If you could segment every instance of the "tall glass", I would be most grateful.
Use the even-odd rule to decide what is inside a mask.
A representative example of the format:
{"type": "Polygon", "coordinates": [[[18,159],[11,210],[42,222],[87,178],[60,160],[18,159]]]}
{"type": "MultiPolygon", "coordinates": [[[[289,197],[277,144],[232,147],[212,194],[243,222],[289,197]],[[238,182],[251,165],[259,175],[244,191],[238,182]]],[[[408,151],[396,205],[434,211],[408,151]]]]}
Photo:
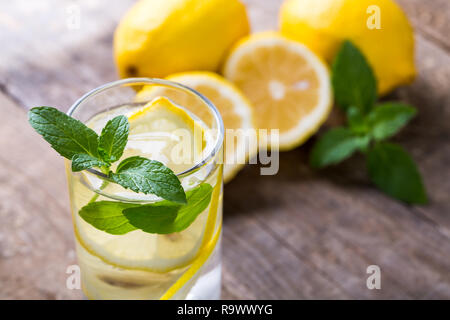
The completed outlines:
{"type": "MultiPolygon", "coordinates": [[[[81,271],[82,289],[88,299],[216,299],[220,298],[221,276],[221,266],[220,245],[222,218],[222,188],[223,144],[224,130],[221,116],[213,104],[205,97],[194,90],[179,84],[164,80],[140,78],[122,80],[106,84],[86,94],[71,107],[68,114],[88,125],[100,134],[101,127],[95,127],[98,122],[104,123],[115,116],[122,114],[127,115],[139,109],[156,96],[166,97],[183,109],[204,127],[208,130],[208,139],[204,144],[203,152],[197,162],[184,166],[172,166],[186,192],[203,183],[208,183],[213,189],[208,207],[183,231],[170,234],[156,234],[135,230],[122,235],[114,235],[97,229],[83,220],[78,213],[81,208],[91,202],[100,201],[113,201],[144,204],[153,203],[161,200],[152,195],[137,194],[118,185],[105,183],[105,175],[96,170],[91,169],[80,172],[71,172],[69,160],[66,164],[78,261],[81,271]],[[142,87],[149,94],[141,95],[142,87]]],[[[139,143],[146,144],[145,139],[139,143]]],[[[129,143],[132,138],[130,131],[129,143]]]]}

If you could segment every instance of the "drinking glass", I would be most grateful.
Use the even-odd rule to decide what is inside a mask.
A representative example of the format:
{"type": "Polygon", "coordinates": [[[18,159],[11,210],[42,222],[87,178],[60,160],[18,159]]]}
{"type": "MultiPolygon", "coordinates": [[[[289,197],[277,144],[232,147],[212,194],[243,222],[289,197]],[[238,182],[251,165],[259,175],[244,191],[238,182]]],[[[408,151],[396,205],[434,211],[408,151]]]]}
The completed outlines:
{"type": "MultiPolygon", "coordinates": [[[[156,234],[135,230],[122,235],[114,235],[95,228],[80,217],[79,210],[91,202],[108,201],[145,204],[154,203],[162,200],[155,196],[135,193],[116,184],[105,182],[105,174],[92,168],[81,172],[71,172],[70,161],[66,160],[66,167],[75,237],[77,257],[81,273],[82,289],[87,299],[220,299],[221,277],[221,239],[223,187],[222,180],[224,127],[218,110],[206,97],[192,89],[180,84],[160,79],[138,78],[130,78],[108,83],[85,94],[69,109],[68,114],[86,124],[100,134],[102,128],[98,126],[118,115],[128,115],[132,112],[141,108],[155,97],[165,97],[184,110],[196,121],[201,123],[208,137],[204,144],[202,155],[196,161],[185,166],[171,168],[180,180],[186,192],[202,183],[208,183],[213,189],[208,207],[183,231],[170,234],[156,234]],[[142,95],[143,90],[149,94],[142,95]]],[[[157,137],[141,138],[140,144],[157,147],[157,137]]],[[[130,131],[129,141],[133,138],[130,131]]]]}

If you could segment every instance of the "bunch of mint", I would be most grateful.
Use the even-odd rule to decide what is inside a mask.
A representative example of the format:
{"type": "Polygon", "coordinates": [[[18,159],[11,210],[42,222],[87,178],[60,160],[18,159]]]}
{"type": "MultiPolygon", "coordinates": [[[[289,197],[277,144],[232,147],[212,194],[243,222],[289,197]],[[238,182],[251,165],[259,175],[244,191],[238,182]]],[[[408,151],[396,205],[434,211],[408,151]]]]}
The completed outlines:
{"type": "Polygon", "coordinates": [[[128,119],[124,116],[118,116],[108,121],[102,131],[100,136],[94,131],[81,122],[52,107],[34,107],[29,112],[29,123],[59,154],[72,161],[72,171],[76,172],[96,167],[104,173],[103,188],[109,183],[116,183],[135,192],[140,192],[146,194],[153,194],[166,200],[150,204],[141,204],[110,201],[95,201],[99,195],[94,196],[90,202],[78,212],[81,217],[96,228],[112,234],[123,234],[133,230],[140,229],[145,232],[165,234],[182,231],[188,227],[202,211],[206,209],[211,199],[212,186],[204,182],[186,194],[178,178],[171,169],[160,162],[137,156],[126,158],[119,163],[115,172],[111,171],[111,165],[120,159],[128,141],[129,129],[128,119]]]}
{"type": "Polygon", "coordinates": [[[373,71],[363,55],[351,42],[345,41],[335,59],[332,70],[332,82],[336,103],[345,112],[347,121],[346,126],[334,128],[325,133],[314,146],[310,155],[310,164],[314,167],[319,168],[338,163],[348,158],[356,152],[361,152],[366,156],[368,173],[371,180],[377,187],[390,196],[411,204],[423,204],[427,202],[427,197],[420,173],[410,155],[399,145],[385,141],[392,137],[416,115],[416,108],[397,102],[377,103],[377,84],[373,71]]]}

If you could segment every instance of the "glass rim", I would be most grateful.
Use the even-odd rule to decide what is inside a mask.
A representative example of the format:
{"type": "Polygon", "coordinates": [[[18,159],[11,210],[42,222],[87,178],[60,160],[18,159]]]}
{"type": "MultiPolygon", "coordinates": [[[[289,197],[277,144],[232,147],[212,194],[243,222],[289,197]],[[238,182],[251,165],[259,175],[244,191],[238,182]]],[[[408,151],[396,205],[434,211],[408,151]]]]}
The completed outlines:
{"type": "MultiPolygon", "coordinates": [[[[217,123],[218,129],[218,134],[212,150],[197,163],[188,169],[176,174],[178,177],[182,177],[194,172],[201,168],[217,155],[223,144],[225,134],[223,121],[220,113],[213,103],[205,96],[192,88],[176,82],[163,79],[155,78],[137,77],[139,78],[127,78],[109,82],[91,90],[83,95],[71,106],[67,112],[67,115],[71,116],[75,111],[84,101],[93,96],[114,87],[126,84],[153,84],[162,85],[190,92],[199,98],[213,113],[215,122],[217,123]]],[[[104,179],[109,177],[103,173],[94,169],[86,169],[91,173],[96,175],[104,179]]]]}

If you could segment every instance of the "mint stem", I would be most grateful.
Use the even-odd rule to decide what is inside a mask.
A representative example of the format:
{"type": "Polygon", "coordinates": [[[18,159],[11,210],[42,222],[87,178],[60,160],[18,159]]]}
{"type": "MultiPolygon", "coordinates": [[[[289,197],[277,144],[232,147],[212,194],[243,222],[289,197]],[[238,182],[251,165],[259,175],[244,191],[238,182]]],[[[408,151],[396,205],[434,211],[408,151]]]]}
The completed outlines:
{"type": "MultiPolygon", "coordinates": [[[[90,203],[95,202],[98,198],[100,194],[96,192],[95,194],[88,203],[90,203]]],[[[102,184],[99,189],[99,190],[103,190],[109,183],[108,181],[104,180],[103,180],[102,184]]]]}

